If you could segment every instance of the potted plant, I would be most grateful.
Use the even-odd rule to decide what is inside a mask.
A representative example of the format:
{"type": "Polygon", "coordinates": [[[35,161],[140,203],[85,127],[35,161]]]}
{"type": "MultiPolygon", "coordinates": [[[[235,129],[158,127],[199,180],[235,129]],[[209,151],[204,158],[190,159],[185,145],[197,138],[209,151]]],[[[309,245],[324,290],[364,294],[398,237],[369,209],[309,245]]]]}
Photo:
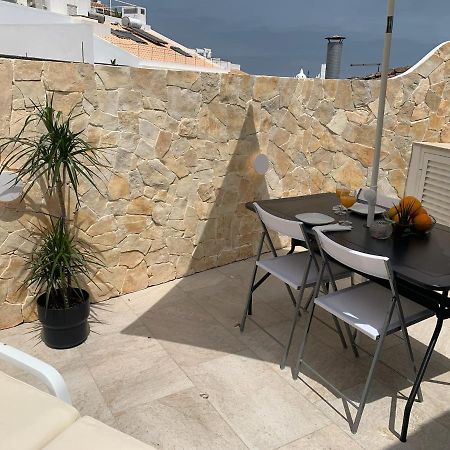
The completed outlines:
{"type": "Polygon", "coordinates": [[[90,310],[89,293],[83,288],[89,280],[93,281],[91,273],[94,266],[100,265],[101,261],[90,246],[78,237],[78,230],[72,217],[80,205],[79,187],[83,180],[97,189],[96,182],[100,168],[105,167],[100,158],[100,150],[92,146],[83,139],[82,133],[72,131],[71,125],[74,118],[73,109],[66,118],[53,108],[53,98],[47,98],[44,105],[33,104],[34,110],[26,119],[23,126],[16,135],[2,139],[0,146],[1,158],[0,173],[12,169],[16,171],[15,183],[23,182],[24,188],[22,198],[26,196],[33,187],[42,189],[47,206],[45,211],[36,211],[43,219],[30,233],[35,247],[30,255],[26,255],[29,273],[25,281],[26,287],[34,290],[38,317],[42,324],[42,339],[51,348],[70,348],[85,341],[89,333],[88,317],[90,310]],[[74,199],[75,209],[70,210],[70,197],[74,199]]]}

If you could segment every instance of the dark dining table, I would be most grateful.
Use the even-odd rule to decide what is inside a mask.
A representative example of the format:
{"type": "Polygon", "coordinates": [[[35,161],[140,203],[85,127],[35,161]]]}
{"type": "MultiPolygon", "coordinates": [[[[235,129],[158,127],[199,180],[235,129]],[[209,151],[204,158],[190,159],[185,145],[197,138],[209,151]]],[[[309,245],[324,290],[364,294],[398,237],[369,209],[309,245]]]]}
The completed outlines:
{"type": "MultiPolygon", "coordinates": [[[[382,241],[371,237],[370,232],[366,225],[366,216],[350,213],[349,217],[352,222],[352,230],[326,233],[329,237],[338,243],[348,248],[359,251],[389,258],[393,269],[400,294],[404,295],[434,311],[436,316],[436,325],[422,361],[405,408],[400,440],[406,442],[407,432],[411,410],[441,331],[444,320],[450,317],[450,299],[447,294],[450,289],[450,228],[440,224],[436,224],[430,233],[418,233],[400,237],[396,235],[382,241]]],[[[332,207],[338,203],[336,195],[329,193],[257,201],[259,205],[273,215],[290,220],[296,220],[295,215],[302,213],[322,213],[334,217],[332,207]]],[[[313,237],[312,226],[304,224],[306,232],[313,237]]],[[[253,203],[249,202],[246,206],[249,210],[254,210],[253,203]]],[[[293,242],[293,247],[298,243],[293,242]]]]}

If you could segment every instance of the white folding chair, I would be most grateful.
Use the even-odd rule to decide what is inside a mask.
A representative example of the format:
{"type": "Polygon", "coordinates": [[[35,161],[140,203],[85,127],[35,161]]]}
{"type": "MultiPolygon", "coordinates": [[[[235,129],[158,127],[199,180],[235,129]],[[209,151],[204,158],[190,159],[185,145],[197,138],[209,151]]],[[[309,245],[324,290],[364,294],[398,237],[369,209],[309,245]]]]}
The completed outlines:
{"type": "MultiPolygon", "coordinates": [[[[253,203],[261,223],[263,230],[260,241],[250,286],[245,307],[240,325],[240,331],[244,331],[247,316],[252,314],[252,305],[253,293],[271,274],[283,282],[295,307],[294,322],[298,317],[305,288],[316,286],[320,268],[317,256],[311,250],[310,243],[302,222],[295,220],[288,220],[273,215],[261,208],[258,204],[253,203]],[[269,234],[269,230],[302,242],[307,251],[278,256],[269,234]],[[265,239],[271,251],[273,257],[266,259],[261,259],[262,249],[265,239]],[[258,267],[267,272],[259,281],[255,283],[258,267]],[[292,289],[300,291],[298,300],[295,299],[292,289]]],[[[330,263],[330,269],[334,279],[349,278],[352,272],[339,264],[330,263]]],[[[342,344],[346,349],[346,342],[337,319],[333,317],[336,329],[334,330],[339,334],[342,344]]],[[[292,339],[292,333],[287,344],[281,364],[283,369],[288,354],[292,339]]],[[[324,277],[322,283],[328,283],[330,278],[324,277]]]]}
{"type": "MultiPolygon", "coordinates": [[[[385,208],[390,208],[394,205],[398,204],[398,203],[400,199],[397,197],[390,197],[378,191],[377,190],[376,205],[385,208]]],[[[367,201],[365,195],[370,189],[366,187],[364,187],[359,190],[357,197],[357,200],[362,200],[367,201]]]]}
{"type": "MultiPolygon", "coordinates": [[[[358,410],[350,429],[353,433],[357,431],[366,402],[377,362],[379,358],[385,337],[400,330],[403,334],[412,371],[415,379],[416,369],[412,349],[407,330],[408,326],[426,319],[435,315],[432,311],[404,297],[399,295],[391,266],[388,258],[364,253],[349,249],[335,242],[325,235],[324,231],[333,231],[333,225],[314,228],[322,257],[322,263],[318,282],[315,288],[315,299],[308,308],[309,318],[303,341],[300,347],[297,361],[292,370],[293,378],[297,379],[302,363],[358,410]],[[319,306],[344,322],[353,348],[357,356],[356,343],[349,327],[351,327],[378,342],[359,405],[347,397],[303,360],[304,353],[314,311],[315,306],[319,306]],[[318,297],[320,281],[330,263],[330,258],[362,274],[388,282],[389,288],[384,287],[378,283],[369,281],[338,291],[333,283],[334,292],[318,297]]],[[[419,401],[422,401],[422,395],[419,391],[419,401]]]]}

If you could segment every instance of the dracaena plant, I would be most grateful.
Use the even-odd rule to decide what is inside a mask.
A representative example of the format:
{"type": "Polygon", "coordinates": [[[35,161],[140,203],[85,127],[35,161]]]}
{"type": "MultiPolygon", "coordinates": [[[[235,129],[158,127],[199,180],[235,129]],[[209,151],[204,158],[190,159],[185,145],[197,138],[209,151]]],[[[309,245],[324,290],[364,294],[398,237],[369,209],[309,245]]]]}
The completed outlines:
{"type": "Polygon", "coordinates": [[[35,247],[31,254],[27,255],[29,273],[25,283],[36,289],[37,294],[45,293],[46,307],[65,308],[69,307],[75,291],[70,288],[81,288],[82,277],[92,281],[92,272],[93,266],[101,265],[101,261],[87,243],[78,238],[77,228],[70,217],[71,213],[67,199],[71,195],[66,189],[72,190],[75,198],[76,208],[80,205],[80,182],[84,180],[98,190],[97,186],[100,170],[105,167],[101,150],[94,147],[83,138],[82,132],[71,131],[74,117],[74,109],[65,117],[53,108],[53,98],[47,97],[44,105],[33,103],[33,111],[25,120],[23,125],[17,134],[1,140],[0,149],[0,173],[11,168],[16,169],[16,184],[21,180],[24,184],[23,198],[27,195],[34,186],[44,187],[45,198],[57,197],[58,213],[43,213],[47,218],[44,225],[36,226],[32,233],[32,237],[35,247]]]}

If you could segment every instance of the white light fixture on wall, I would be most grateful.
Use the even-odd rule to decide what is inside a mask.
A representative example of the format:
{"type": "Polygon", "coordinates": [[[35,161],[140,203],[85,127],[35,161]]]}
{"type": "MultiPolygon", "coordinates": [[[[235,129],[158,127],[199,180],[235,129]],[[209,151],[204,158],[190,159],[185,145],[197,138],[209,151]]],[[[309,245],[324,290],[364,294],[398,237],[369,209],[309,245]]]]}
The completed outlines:
{"type": "Polygon", "coordinates": [[[13,202],[19,198],[22,194],[23,190],[23,183],[19,180],[17,182],[17,173],[5,171],[0,174],[0,204],[5,203],[9,203],[13,202]]]}
{"type": "Polygon", "coordinates": [[[258,154],[255,159],[254,157],[253,163],[253,167],[255,171],[259,174],[263,175],[264,174],[268,171],[269,167],[269,160],[267,156],[263,154],[258,154]]]}

